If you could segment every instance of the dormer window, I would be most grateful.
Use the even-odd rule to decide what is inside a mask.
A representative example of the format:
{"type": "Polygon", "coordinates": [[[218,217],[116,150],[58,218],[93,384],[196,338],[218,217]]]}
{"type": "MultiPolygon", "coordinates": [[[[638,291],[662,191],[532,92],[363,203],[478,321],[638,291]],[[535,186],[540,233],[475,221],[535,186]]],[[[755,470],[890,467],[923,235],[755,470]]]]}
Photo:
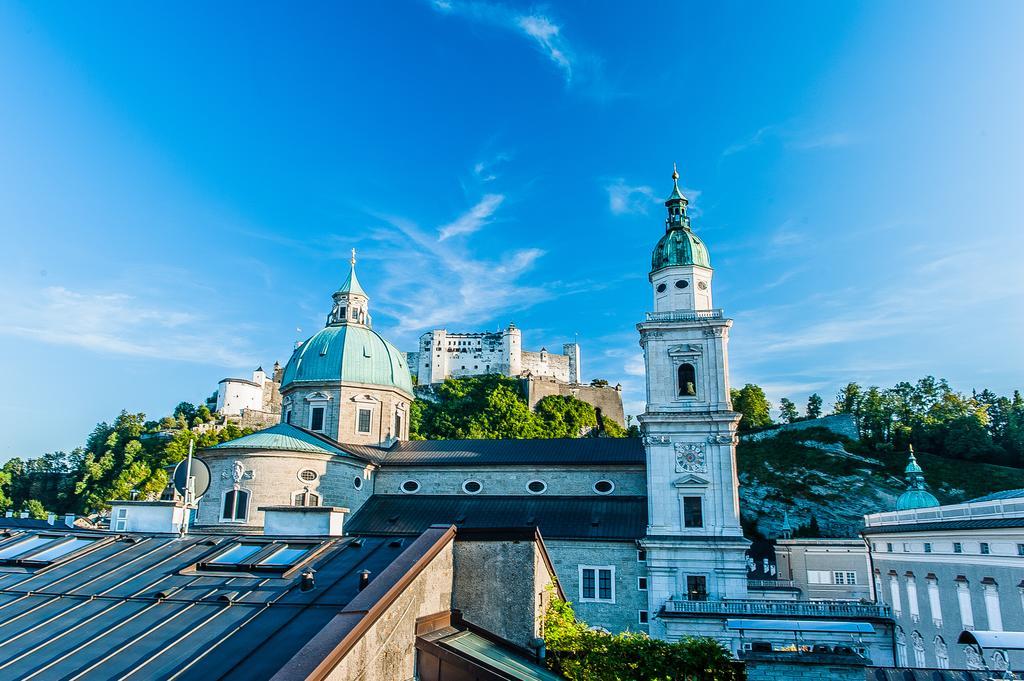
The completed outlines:
{"type": "Polygon", "coordinates": [[[678,388],[680,396],[689,397],[694,397],[697,395],[696,388],[696,372],[693,364],[687,363],[682,363],[678,369],[678,388]]]}

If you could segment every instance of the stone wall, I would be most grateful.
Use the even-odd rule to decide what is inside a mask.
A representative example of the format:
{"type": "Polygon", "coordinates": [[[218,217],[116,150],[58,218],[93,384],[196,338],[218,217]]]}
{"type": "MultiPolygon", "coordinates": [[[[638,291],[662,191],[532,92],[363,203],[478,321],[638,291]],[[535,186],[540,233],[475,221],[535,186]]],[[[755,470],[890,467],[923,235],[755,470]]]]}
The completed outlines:
{"type": "Polygon", "coordinates": [[[541,377],[549,377],[566,384],[570,381],[569,375],[570,369],[570,358],[565,355],[553,354],[543,349],[539,352],[522,351],[521,358],[522,374],[526,376],[541,377]]]}
{"type": "Polygon", "coordinates": [[[216,526],[241,531],[256,531],[263,527],[263,512],[258,510],[259,506],[291,505],[295,494],[307,489],[321,496],[320,505],[346,507],[354,514],[372,494],[374,466],[357,461],[313,453],[210,449],[201,451],[198,456],[210,467],[211,480],[210,487],[200,500],[195,525],[200,526],[216,526]],[[250,492],[248,516],[244,522],[222,522],[221,517],[224,494],[233,489],[244,489],[250,492]],[[311,482],[299,479],[299,472],[309,468],[317,473],[317,479],[311,482]],[[233,470],[236,461],[240,463],[244,478],[236,484],[233,478],[233,470]],[[363,480],[360,489],[355,488],[355,478],[363,480]]]}
{"type": "Polygon", "coordinates": [[[283,397],[284,421],[307,429],[311,427],[312,407],[323,406],[325,410],[323,433],[342,443],[376,445],[384,442],[391,436],[408,439],[410,396],[395,388],[351,383],[310,383],[301,385],[291,384],[283,397]],[[359,409],[371,410],[370,433],[359,432],[357,426],[359,409]],[[401,415],[400,433],[395,433],[395,414],[401,415]]]}
{"type": "Polygon", "coordinates": [[[454,552],[454,564],[453,607],[460,610],[467,621],[522,647],[528,648],[532,640],[540,635],[539,623],[546,603],[545,590],[554,578],[544,567],[540,547],[533,540],[511,541],[456,540],[454,552]]]}
{"type": "Polygon", "coordinates": [[[866,666],[864,661],[853,656],[809,653],[799,654],[781,652],[775,653],[763,653],[747,652],[740,655],[745,664],[748,681],[776,681],[783,679],[790,681],[866,681],[866,666]]]}
{"type": "Polygon", "coordinates": [[[452,601],[453,557],[453,544],[449,543],[405,589],[378,620],[374,622],[325,678],[335,681],[403,681],[415,678],[415,627],[417,618],[450,610],[452,601]]]}
{"type": "Polygon", "coordinates": [[[741,440],[758,441],[773,437],[780,432],[784,431],[799,430],[811,428],[823,428],[853,440],[859,440],[859,434],[854,417],[850,414],[836,414],[816,419],[805,420],[789,424],[784,424],[768,429],[740,436],[741,440]]]}
{"type": "Polygon", "coordinates": [[[610,419],[621,426],[625,427],[625,420],[620,386],[598,386],[561,383],[551,378],[528,378],[523,380],[523,389],[529,406],[532,410],[540,400],[547,396],[556,395],[572,396],[591,405],[600,411],[602,419],[610,419]]]}
{"type": "Polygon", "coordinates": [[[568,601],[572,603],[576,615],[590,626],[602,628],[614,633],[626,630],[648,632],[648,625],[639,623],[639,612],[648,610],[647,591],[639,590],[639,577],[647,577],[647,562],[639,561],[636,541],[593,541],[548,539],[546,544],[559,581],[568,601]],[[610,566],[614,568],[614,603],[585,602],[581,600],[580,587],[580,566],[610,566]]]}
{"type": "Polygon", "coordinates": [[[592,486],[600,480],[609,480],[615,485],[611,495],[643,496],[647,487],[643,466],[603,466],[570,468],[563,466],[537,466],[528,468],[523,466],[455,467],[410,467],[387,466],[376,473],[375,490],[376,494],[402,494],[401,486],[404,481],[412,479],[420,483],[419,494],[466,495],[461,486],[468,480],[480,481],[482,488],[477,495],[528,495],[527,484],[534,480],[543,480],[548,486],[543,495],[598,496],[592,486]]]}

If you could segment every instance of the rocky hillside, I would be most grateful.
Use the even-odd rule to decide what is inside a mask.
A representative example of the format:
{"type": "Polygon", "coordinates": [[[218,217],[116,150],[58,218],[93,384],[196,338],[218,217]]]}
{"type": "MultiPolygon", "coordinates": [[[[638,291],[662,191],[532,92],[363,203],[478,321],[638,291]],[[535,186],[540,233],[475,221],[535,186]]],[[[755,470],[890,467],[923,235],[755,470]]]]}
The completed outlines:
{"type": "MultiPolygon", "coordinates": [[[[792,527],[807,526],[814,517],[824,537],[855,537],[864,514],[894,509],[896,499],[905,489],[903,471],[907,461],[906,453],[870,451],[860,443],[825,429],[811,429],[784,431],[757,441],[742,441],[737,448],[742,515],[748,534],[754,529],[768,537],[775,537],[787,511],[792,527]]],[[[996,491],[1024,487],[1024,469],[954,460],[919,452],[917,456],[931,490],[942,503],[956,503],[996,491]]]]}

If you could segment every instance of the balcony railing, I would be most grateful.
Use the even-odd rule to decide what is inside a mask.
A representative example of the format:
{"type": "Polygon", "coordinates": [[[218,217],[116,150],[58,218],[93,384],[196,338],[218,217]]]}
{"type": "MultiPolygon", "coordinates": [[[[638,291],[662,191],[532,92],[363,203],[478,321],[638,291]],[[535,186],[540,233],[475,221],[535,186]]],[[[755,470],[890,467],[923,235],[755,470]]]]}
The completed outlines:
{"type": "Polygon", "coordinates": [[[646,321],[650,322],[689,321],[694,321],[716,319],[721,319],[724,317],[722,309],[711,309],[707,310],[681,311],[651,312],[646,313],[646,321]]]}
{"type": "Polygon", "coordinates": [[[747,588],[754,589],[788,588],[795,588],[795,584],[794,580],[780,579],[747,579],[747,588]]]}
{"type": "Polygon", "coordinates": [[[886,605],[828,601],[813,601],[711,600],[699,601],[676,598],[664,603],[664,614],[700,615],[704,614],[746,616],[819,617],[842,618],[892,618],[892,609],[886,605]]]}
{"type": "Polygon", "coordinates": [[[970,502],[959,504],[865,515],[865,524],[868,528],[879,526],[898,524],[912,524],[928,522],[941,522],[955,520],[1014,518],[1024,517],[1024,495],[1020,497],[982,502],[970,502]]]}

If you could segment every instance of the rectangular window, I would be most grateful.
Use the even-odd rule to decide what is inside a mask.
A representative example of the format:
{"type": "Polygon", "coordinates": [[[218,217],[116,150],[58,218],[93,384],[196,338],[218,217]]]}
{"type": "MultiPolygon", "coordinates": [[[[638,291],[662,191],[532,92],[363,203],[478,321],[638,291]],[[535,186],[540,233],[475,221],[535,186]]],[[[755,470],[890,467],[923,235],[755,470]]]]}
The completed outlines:
{"type": "Polygon", "coordinates": [[[361,409],[358,410],[358,416],[357,431],[360,433],[371,433],[371,419],[372,413],[370,409],[361,409]]]}
{"type": "Polygon", "coordinates": [[[891,543],[886,543],[886,551],[891,553],[892,551],[893,553],[893,544],[891,543]]]}
{"type": "Polygon", "coordinates": [[[687,599],[693,601],[702,601],[707,600],[707,590],[706,577],[702,575],[687,575],[686,579],[687,589],[687,599]]]}
{"type": "Polygon", "coordinates": [[[401,414],[396,412],[395,417],[394,429],[393,436],[397,438],[402,438],[402,418],[401,414]]]}
{"type": "Polygon", "coordinates": [[[905,542],[903,544],[903,552],[908,553],[906,552],[910,552],[910,544],[905,542]]]}
{"type": "Polygon", "coordinates": [[[846,572],[846,584],[851,585],[857,585],[857,577],[855,572],[846,572]]]}
{"type": "Polygon", "coordinates": [[[282,573],[313,555],[315,549],[320,546],[319,542],[292,542],[258,541],[254,540],[231,544],[212,557],[198,563],[196,568],[217,571],[233,570],[237,571],[282,573]]]}
{"type": "Polygon", "coordinates": [[[980,553],[983,555],[990,555],[990,548],[989,543],[985,542],[980,542],[980,553]]]}
{"type": "Polygon", "coordinates": [[[292,422],[292,410],[288,409],[285,414],[285,420],[286,424],[291,424],[292,422]]]}
{"type": "Polygon", "coordinates": [[[249,492],[245,490],[230,490],[224,494],[222,513],[222,520],[237,521],[245,521],[247,516],[249,492]]]}
{"type": "Polygon", "coordinates": [[[833,583],[837,585],[841,585],[845,584],[845,572],[833,572],[833,583]]]}
{"type": "Polygon", "coordinates": [[[648,582],[647,577],[638,577],[638,591],[648,591],[648,582]]]}
{"type": "Polygon", "coordinates": [[[702,506],[702,497],[696,496],[685,496],[683,502],[684,526],[688,528],[698,528],[703,527],[702,506]]]}
{"type": "Polygon", "coordinates": [[[924,545],[924,552],[927,553],[931,553],[932,551],[932,544],[929,542],[925,542],[924,545]]]}
{"type": "Polygon", "coordinates": [[[580,580],[580,589],[581,601],[614,603],[615,599],[614,580],[614,566],[580,566],[579,570],[580,580]]]}
{"type": "Polygon", "coordinates": [[[1024,556],[1024,544],[1017,544],[1017,549],[1019,557],[1020,556],[1024,556]]]}
{"type": "Polygon", "coordinates": [[[314,407],[311,409],[310,426],[310,430],[318,432],[323,430],[324,426],[324,419],[325,407],[314,407]]]}
{"type": "MultiPolygon", "coordinates": [[[[637,562],[646,562],[647,555],[645,549],[637,549],[637,562]]],[[[1022,552],[1021,555],[1024,555],[1024,544],[1020,544],[1022,545],[1018,545],[1021,549],[1022,552]]]]}
{"type": "Polygon", "coordinates": [[[638,613],[638,624],[647,624],[649,620],[648,611],[644,610],[640,610],[638,613]]]}
{"type": "Polygon", "coordinates": [[[953,552],[958,554],[963,552],[962,548],[962,544],[959,542],[954,542],[953,547],[953,552]]]}

